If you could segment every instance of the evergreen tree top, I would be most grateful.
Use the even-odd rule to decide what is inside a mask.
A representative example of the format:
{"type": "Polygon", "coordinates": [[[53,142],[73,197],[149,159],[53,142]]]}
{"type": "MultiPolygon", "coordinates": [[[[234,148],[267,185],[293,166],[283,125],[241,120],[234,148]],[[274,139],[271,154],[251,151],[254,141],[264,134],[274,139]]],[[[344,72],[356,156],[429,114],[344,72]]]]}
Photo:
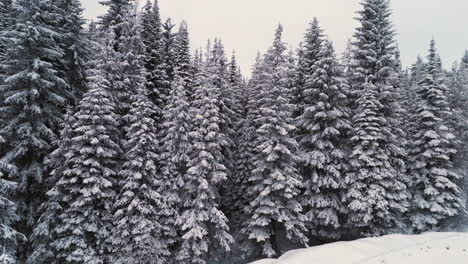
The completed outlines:
{"type": "Polygon", "coordinates": [[[275,35],[273,43],[271,50],[276,54],[282,54],[287,50],[286,45],[282,40],[283,28],[284,27],[280,24],[279,24],[275,32],[275,35]]]}
{"type": "MultiPolygon", "coordinates": [[[[272,46],[269,49],[265,55],[263,59],[263,63],[265,63],[269,66],[265,69],[270,71],[279,67],[283,66],[286,60],[285,52],[287,49],[286,44],[282,39],[283,27],[280,23],[275,31],[275,35],[272,46]]],[[[266,73],[268,72],[263,72],[266,73]]]]}
{"type": "Polygon", "coordinates": [[[430,43],[429,53],[427,57],[427,64],[426,71],[430,74],[436,75],[441,72],[440,58],[437,51],[436,46],[436,42],[433,38],[430,43]]]}
{"type": "Polygon", "coordinates": [[[232,84],[237,85],[241,85],[242,81],[242,75],[240,69],[240,68],[237,64],[236,56],[234,50],[232,54],[231,60],[229,63],[229,82],[232,84]]]}
{"type": "Polygon", "coordinates": [[[180,75],[185,78],[189,75],[191,58],[190,49],[189,37],[188,26],[186,22],[182,21],[179,27],[176,38],[176,43],[175,54],[176,64],[178,68],[180,75]]]}
{"type": "Polygon", "coordinates": [[[360,24],[356,30],[353,43],[355,47],[354,58],[356,62],[355,68],[358,80],[362,84],[365,78],[367,78],[376,85],[385,81],[390,77],[392,72],[395,68],[395,63],[394,56],[396,47],[394,38],[395,34],[390,18],[392,13],[390,7],[390,2],[387,0],[364,0],[361,2],[362,10],[358,11],[358,16],[356,19],[360,24]]]}
{"type": "Polygon", "coordinates": [[[468,66],[468,50],[466,50],[463,57],[462,58],[461,62],[466,65],[468,66]]]}
{"type": "Polygon", "coordinates": [[[303,55],[307,58],[315,55],[319,52],[321,43],[323,38],[323,30],[320,28],[318,19],[315,17],[311,23],[305,34],[305,39],[303,43],[302,44],[302,48],[304,49],[304,53],[303,55]]]}
{"type": "Polygon", "coordinates": [[[162,24],[160,16],[158,3],[157,0],[154,1],[153,5],[150,0],[148,0],[143,9],[141,16],[141,34],[144,40],[148,42],[144,44],[148,47],[157,50],[152,50],[152,52],[160,52],[159,48],[161,47],[160,41],[162,33],[162,24]]]}
{"type": "Polygon", "coordinates": [[[132,5],[133,1],[131,0],[106,0],[98,2],[101,4],[108,7],[108,10],[106,14],[100,17],[101,21],[101,24],[105,30],[120,23],[124,21],[125,15],[130,9],[132,5]]]}

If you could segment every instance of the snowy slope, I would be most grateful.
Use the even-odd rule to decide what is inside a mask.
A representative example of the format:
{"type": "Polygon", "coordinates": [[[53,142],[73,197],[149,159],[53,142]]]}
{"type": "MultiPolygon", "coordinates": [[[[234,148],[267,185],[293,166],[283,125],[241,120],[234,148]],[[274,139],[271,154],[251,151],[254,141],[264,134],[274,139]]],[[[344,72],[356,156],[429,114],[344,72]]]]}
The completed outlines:
{"type": "Polygon", "coordinates": [[[286,253],[277,260],[266,259],[254,262],[250,264],[442,264],[468,264],[468,233],[427,233],[420,235],[392,235],[376,238],[369,238],[348,242],[339,242],[321,246],[291,251],[286,253]]]}

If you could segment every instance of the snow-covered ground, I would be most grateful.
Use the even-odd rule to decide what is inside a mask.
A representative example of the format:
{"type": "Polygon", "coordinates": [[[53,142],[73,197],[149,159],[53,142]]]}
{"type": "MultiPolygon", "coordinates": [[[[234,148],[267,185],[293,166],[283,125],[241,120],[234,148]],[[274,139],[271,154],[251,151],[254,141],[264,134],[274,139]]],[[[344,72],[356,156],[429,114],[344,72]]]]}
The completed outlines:
{"type": "Polygon", "coordinates": [[[376,238],[369,238],[348,242],[340,242],[304,249],[294,250],[286,253],[277,260],[270,259],[260,260],[250,264],[468,264],[468,233],[426,233],[421,235],[392,235],[376,238]]]}

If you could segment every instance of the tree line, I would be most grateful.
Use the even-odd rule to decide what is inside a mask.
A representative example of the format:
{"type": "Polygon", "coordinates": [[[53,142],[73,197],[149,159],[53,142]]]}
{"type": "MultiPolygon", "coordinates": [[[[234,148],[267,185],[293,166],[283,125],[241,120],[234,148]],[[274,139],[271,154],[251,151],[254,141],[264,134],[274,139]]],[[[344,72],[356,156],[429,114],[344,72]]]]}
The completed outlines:
{"type": "Polygon", "coordinates": [[[282,39],[283,28],[280,24],[266,53],[258,55],[249,80],[242,75],[234,53],[228,59],[221,39],[208,41],[206,47],[191,53],[188,24],[182,21],[178,27],[169,19],[162,21],[157,0],[149,1],[139,12],[131,0],[107,0],[100,2],[109,9],[97,22],[86,23],[79,0],[0,0],[0,263],[192,263],[196,264],[233,263],[280,255],[288,249],[362,237],[444,230],[466,223],[468,132],[468,51],[449,71],[444,68],[434,40],[430,42],[427,58],[419,57],[409,69],[402,67],[388,0],[363,0],[356,18],[359,24],[344,53],[338,56],[317,18],[310,23],[298,48],[290,50],[282,39]]]}

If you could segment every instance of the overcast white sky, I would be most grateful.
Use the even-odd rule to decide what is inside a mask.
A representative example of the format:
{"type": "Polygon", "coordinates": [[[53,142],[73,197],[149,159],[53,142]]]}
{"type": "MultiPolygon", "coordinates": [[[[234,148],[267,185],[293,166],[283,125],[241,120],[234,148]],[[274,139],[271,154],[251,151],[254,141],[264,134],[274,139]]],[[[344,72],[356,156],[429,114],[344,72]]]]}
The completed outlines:
{"type": "MultiPolygon", "coordinates": [[[[284,27],[284,40],[295,49],[302,39],[308,23],[316,16],[325,32],[334,43],[338,52],[343,52],[347,39],[352,36],[357,23],[353,19],[360,7],[359,0],[159,0],[159,4],[163,21],[169,16],[177,24],[183,19],[188,22],[191,44],[193,49],[204,47],[208,38],[221,37],[229,57],[234,49],[244,74],[249,75],[251,66],[254,62],[257,51],[264,52],[272,41],[274,31],[280,22],[284,27]]],[[[414,62],[415,58],[418,54],[425,56],[431,37],[435,38],[446,68],[450,68],[453,62],[460,59],[468,45],[468,0],[392,0],[392,7],[394,16],[393,21],[398,33],[397,38],[401,49],[403,64],[407,66],[414,62]]],[[[105,12],[105,8],[100,5],[97,0],[82,0],[86,18],[93,19],[105,12]]],[[[142,6],[147,0],[139,0],[142,6]]]]}

